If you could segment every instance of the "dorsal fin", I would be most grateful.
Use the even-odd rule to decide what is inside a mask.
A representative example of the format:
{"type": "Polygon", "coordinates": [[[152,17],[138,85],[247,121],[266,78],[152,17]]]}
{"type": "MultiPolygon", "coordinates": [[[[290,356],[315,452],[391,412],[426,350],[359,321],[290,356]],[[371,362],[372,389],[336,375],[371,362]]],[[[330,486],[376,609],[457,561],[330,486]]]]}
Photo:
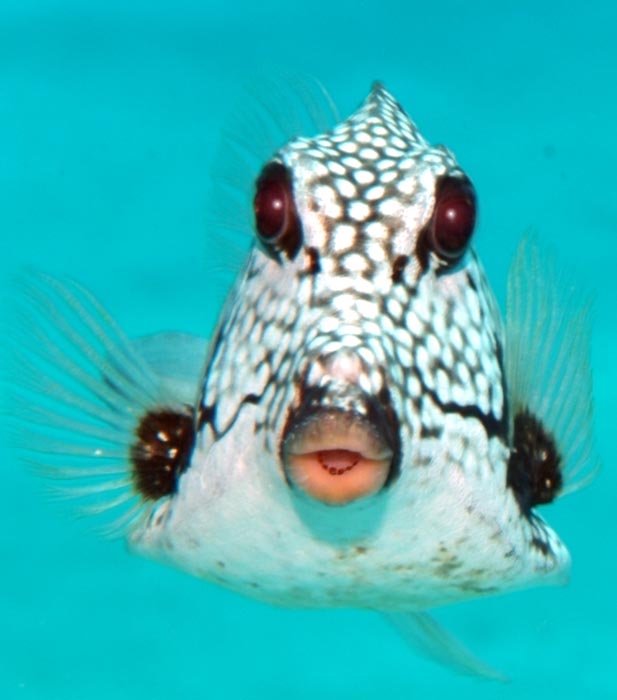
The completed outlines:
{"type": "Polygon", "coordinates": [[[207,259],[216,262],[210,266],[218,282],[210,288],[210,295],[215,295],[215,302],[222,302],[253,240],[254,230],[253,198],[256,180],[264,165],[280,148],[293,138],[321,133],[332,127],[339,119],[335,106],[327,91],[317,79],[306,75],[275,74],[257,76],[242,90],[235,108],[226,117],[220,141],[213,163],[206,226],[208,233],[207,259]]]}

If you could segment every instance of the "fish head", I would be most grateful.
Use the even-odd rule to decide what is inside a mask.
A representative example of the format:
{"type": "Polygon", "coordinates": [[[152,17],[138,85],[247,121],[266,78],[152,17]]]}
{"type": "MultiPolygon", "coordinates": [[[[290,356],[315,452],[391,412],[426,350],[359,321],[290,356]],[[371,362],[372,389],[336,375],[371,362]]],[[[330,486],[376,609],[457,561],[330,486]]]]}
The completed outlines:
{"type": "Polygon", "coordinates": [[[358,111],[326,134],[293,140],[277,152],[255,178],[255,244],[226,304],[210,349],[196,414],[196,441],[191,460],[172,498],[165,501],[131,537],[133,548],[260,599],[287,605],[418,609],[540,582],[559,582],[567,575],[569,555],[553,531],[536,516],[525,513],[506,482],[510,456],[508,404],[503,365],[503,330],[494,297],[471,243],[476,217],[476,198],[472,184],[447,148],[428,144],[391,94],[378,83],[358,111]]]}
{"type": "MultiPolygon", "coordinates": [[[[275,301],[280,311],[268,324],[278,325],[280,336],[290,334],[288,372],[275,371],[272,376],[286,394],[279,415],[272,411],[274,434],[282,436],[281,458],[290,482],[329,505],[342,505],[374,493],[398,479],[402,462],[411,463],[430,419],[422,416],[421,395],[441,389],[441,401],[450,402],[457,363],[465,363],[471,372],[484,372],[460,352],[440,352],[448,343],[447,317],[466,323],[471,304],[481,307],[480,291],[469,282],[467,271],[456,273],[466,255],[475,221],[475,195],[472,186],[447,148],[429,146],[389,92],[377,84],[362,107],[328,135],[293,141],[263,171],[257,182],[256,225],[259,241],[270,260],[264,279],[271,280],[283,267],[285,278],[273,289],[284,293],[275,301]],[[289,214],[274,237],[269,236],[273,202],[288,201],[289,214]],[[293,304],[297,321],[287,328],[284,320],[293,304]]],[[[501,383],[498,367],[492,366],[485,387],[501,383]]],[[[501,417],[503,396],[499,385],[493,400],[501,417]]],[[[496,320],[490,313],[488,335],[497,336],[496,320]]]]}

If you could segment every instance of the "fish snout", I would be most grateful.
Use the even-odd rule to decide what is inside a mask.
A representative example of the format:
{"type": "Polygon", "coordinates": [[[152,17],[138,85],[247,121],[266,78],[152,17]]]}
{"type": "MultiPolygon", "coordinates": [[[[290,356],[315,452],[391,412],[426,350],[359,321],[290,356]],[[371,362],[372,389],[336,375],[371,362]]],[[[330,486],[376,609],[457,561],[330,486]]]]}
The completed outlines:
{"type": "Polygon", "coordinates": [[[400,455],[400,444],[398,420],[385,387],[373,393],[366,392],[369,370],[357,355],[346,350],[315,359],[307,369],[299,393],[299,404],[290,410],[281,443],[281,460],[289,483],[312,498],[331,506],[341,506],[377,493],[396,476],[400,455]]]}

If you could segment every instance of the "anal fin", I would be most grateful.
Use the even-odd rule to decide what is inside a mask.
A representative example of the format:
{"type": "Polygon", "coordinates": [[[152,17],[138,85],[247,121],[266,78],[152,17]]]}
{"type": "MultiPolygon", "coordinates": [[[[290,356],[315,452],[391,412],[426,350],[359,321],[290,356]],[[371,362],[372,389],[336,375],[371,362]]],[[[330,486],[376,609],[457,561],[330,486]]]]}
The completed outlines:
{"type": "Polygon", "coordinates": [[[403,638],[417,651],[423,656],[456,672],[465,675],[484,678],[489,680],[505,682],[509,679],[479,659],[441,625],[429,614],[425,612],[401,613],[385,612],[384,616],[398,631],[403,638]]]}

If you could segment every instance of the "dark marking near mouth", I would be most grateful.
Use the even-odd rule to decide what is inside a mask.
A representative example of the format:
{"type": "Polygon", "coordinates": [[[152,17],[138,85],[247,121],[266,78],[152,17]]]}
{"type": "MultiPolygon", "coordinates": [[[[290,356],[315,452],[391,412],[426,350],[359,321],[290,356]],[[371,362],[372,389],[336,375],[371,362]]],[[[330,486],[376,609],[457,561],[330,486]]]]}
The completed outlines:
{"type": "Polygon", "coordinates": [[[394,283],[399,283],[402,281],[403,273],[405,267],[409,259],[408,255],[398,255],[395,259],[392,265],[392,274],[391,278],[394,283]]]}
{"type": "Polygon", "coordinates": [[[526,409],[515,415],[512,450],[508,464],[507,485],[513,492],[523,513],[528,514],[534,506],[552,502],[559,492],[563,484],[561,468],[561,459],[554,438],[544,427],[540,420],[526,409]]]}
{"type": "MultiPolygon", "coordinates": [[[[383,488],[387,487],[398,478],[400,472],[401,450],[400,423],[392,402],[391,394],[385,385],[376,396],[363,396],[356,407],[340,407],[323,404],[328,392],[327,386],[311,386],[306,384],[307,369],[295,383],[297,388],[297,400],[295,406],[288,409],[280,443],[279,454],[281,464],[283,464],[283,447],[288,436],[297,426],[321,411],[330,411],[357,415],[360,419],[368,422],[390,448],[393,453],[391,464],[383,488]]],[[[291,486],[289,478],[285,470],[283,470],[286,481],[291,486]]]]}
{"type": "Polygon", "coordinates": [[[385,383],[386,378],[382,369],[382,375],[383,387],[376,396],[382,410],[378,410],[371,402],[369,406],[368,418],[376,425],[383,422],[385,416],[385,425],[383,429],[393,450],[393,458],[387,478],[385,482],[384,487],[391,485],[400,475],[400,464],[402,453],[400,423],[399,419],[393,404],[391,394],[385,383]]]}
{"type": "Polygon", "coordinates": [[[192,408],[186,405],[183,410],[161,409],[147,413],[141,420],[135,432],[136,440],[129,450],[135,489],[146,499],[155,500],[176,493],[179,476],[188,468],[195,441],[194,417],[192,408]]]}

